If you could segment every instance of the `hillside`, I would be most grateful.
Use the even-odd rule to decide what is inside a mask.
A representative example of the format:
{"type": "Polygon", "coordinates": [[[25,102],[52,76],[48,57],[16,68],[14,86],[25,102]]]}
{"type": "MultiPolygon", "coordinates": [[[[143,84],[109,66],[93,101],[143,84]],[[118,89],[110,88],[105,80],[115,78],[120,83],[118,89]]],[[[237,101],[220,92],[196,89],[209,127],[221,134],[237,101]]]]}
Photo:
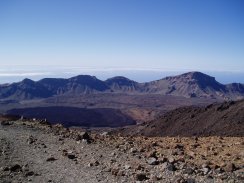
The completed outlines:
{"type": "Polygon", "coordinates": [[[135,126],[131,128],[124,128],[118,132],[124,135],[134,135],[157,136],[244,136],[244,100],[240,101],[234,102],[227,102],[220,104],[213,104],[206,107],[193,107],[195,106],[187,107],[183,107],[169,112],[162,116],[157,119],[147,123],[143,123],[142,125],[135,126]]]}

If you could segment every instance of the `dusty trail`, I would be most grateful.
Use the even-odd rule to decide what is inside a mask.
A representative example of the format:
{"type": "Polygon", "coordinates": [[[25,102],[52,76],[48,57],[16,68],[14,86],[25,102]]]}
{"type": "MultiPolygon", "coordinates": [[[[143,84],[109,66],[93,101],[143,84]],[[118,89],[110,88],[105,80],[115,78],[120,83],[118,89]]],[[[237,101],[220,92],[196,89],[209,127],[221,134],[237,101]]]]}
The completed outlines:
{"type": "Polygon", "coordinates": [[[0,167],[12,167],[16,164],[20,165],[24,171],[3,171],[0,175],[0,182],[8,181],[12,180],[12,182],[58,182],[56,183],[65,182],[108,182],[113,181],[113,177],[104,171],[102,177],[100,174],[102,170],[100,167],[96,168],[90,168],[86,162],[90,160],[90,156],[91,152],[98,148],[97,145],[89,145],[83,144],[78,146],[69,139],[59,140],[59,137],[51,134],[43,133],[42,130],[19,126],[3,127],[0,126],[0,145],[1,149],[0,162],[0,167]],[[79,163],[80,159],[75,161],[61,155],[63,149],[71,149],[75,152],[81,152],[84,157],[87,154],[86,158],[79,163]],[[48,162],[47,159],[53,156],[56,160],[48,162]],[[30,175],[34,174],[34,176],[27,176],[30,175]],[[33,138],[32,142],[29,141],[33,138]]]}

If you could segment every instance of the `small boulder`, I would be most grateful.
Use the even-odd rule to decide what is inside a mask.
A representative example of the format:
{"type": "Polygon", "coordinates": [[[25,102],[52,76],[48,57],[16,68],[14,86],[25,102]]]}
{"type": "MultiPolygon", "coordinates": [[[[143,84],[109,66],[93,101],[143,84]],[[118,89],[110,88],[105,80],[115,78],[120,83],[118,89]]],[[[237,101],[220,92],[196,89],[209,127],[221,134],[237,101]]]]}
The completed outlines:
{"type": "Polygon", "coordinates": [[[89,167],[96,166],[98,166],[100,163],[96,160],[94,160],[88,164],[89,167]]]}
{"type": "Polygon", "coordinates": [[[195,171],[191,168],[187,168],[182,172],[185,174],[192,175],[194,172],[195,171]]]}
{"type": "Polygon", "coordinates": [[[67,154],[67,157],[70,159],[76,159],[76,156],[73,154],[67,154]]]}
{"type": "Polygon", "coordinates": [[[136,174],[136,179],[137,181],[141,181],[148,180],[148,178],[145,173],[138,173],[140,174],[136,174]]]}
{"type": "Polygon", "coordinates": [[[14,124],[12,122],[8,121],[1,121],[1,125],[4,126],[8,126],[14,124]]]}
{"type": "Polygon", "coordinates": [[[170,163],[167,165],[167,170],[172,171],[176,171],[176,168],[174,164],[170,163]]]}
{"type": "Polygon", "coordinates": [[[48,162],[56,161],[57,159],[53,157],[50,157],[45,160],[48,162]]]}
{"type": "Polygon", "coordinates": [[[19,171],[22,169],[20,165],[18,164],[16,164],[10,167],[10,171],[14,172],[18,172],[19,171]]]}
{"type": "Polygon", "coordinates": [[[204,174],[205,175],[209,173],[210,169],[207,167],[203,168],[202,169],[202,170],[204,174]]]}
{"type": "Polygon", "coordinates": [[[182,144],[176,144],[175,147],[175,149],[178,149],[183,150],[184,149],[184,145],[182,144]]]}
{"type": "Polygon", "coordinates": [[[148,159],[147,158],[147,163],[150,165],[157,165],[158,163],[157,159],[152,157],[148,159]]]}
{"type": "Polygon", "coordinates": [[[32,175],[36,174],[32,171],[30,171],[25,174],[26,177],[30,176],[34,176],[32,175]]]}
{"type": "Polygon", "coordinates": [[[86,132],[82,132],[79,134],[81,139],[91,140],[89,139],[91,139],[90,135],[86,132]]]}
{"type": "Polygon", "coordinates": [[[167,169],[168,164],[169,163],[165,162],[161,165],[161,168],[163,171],[167,169]]]}
{"type": "Polygon", "coordinates": [[[151,158],[149,157],[157,158],[157,151],[151,151],[147,153],[146,156],[146,157],[151,158]]]}
{"type": "Polygon", "coordinates": [[[185,179],[181,176],[176,176],[173,180],[172,182],[175,183],[185,183],[185,179]]]}
{"type": "Polygon", "coordinates": [[[119,169],[117,168],[112,168],[111,171],[112,175],[117,176],[119,171],[119,169]]]}
{"type": "Polygon", "coordinates": [[[110,134],[108,132],[104,132],[99,135],[103,136],[108,136],[110,134]]]}
{"type": "Polygon", "coordinates": [[[168,160],[169,163],[174,163],[175,161],[176,160],[172,157],[169,157],[168,160]]]}
{"type": "Polygon", "coordinates": [[[130,165],[126,165],[124,166],[125,170],[127,170],[131,169],[131,166],[130,165]]]}
{"type": "Polygon", "coordinates": [[[2,170],[5,171],[9,171],[11,169],[8,167],[2,167],[2,170]]]}
{"type": "Polygon", "coordinates": [[[32,135],[30,135],[27,140],[28,145],[29,144],[34,144],[32,143],[36,142],[37,138],[36,140],[32,135]]]}
{"type": "Polygon", "coordinates": [[[135,154],[133,153],[137,153],[137,149],[135,148],[131,148],[130,151],[130,153],[135,154]]]}
{"type": "Polygon", "coordinates": [[[234,164],[232,163],[228,163],[224,168],[225,171],[227,172],[231,172],[235,171],[236,168],[234,164]]]}

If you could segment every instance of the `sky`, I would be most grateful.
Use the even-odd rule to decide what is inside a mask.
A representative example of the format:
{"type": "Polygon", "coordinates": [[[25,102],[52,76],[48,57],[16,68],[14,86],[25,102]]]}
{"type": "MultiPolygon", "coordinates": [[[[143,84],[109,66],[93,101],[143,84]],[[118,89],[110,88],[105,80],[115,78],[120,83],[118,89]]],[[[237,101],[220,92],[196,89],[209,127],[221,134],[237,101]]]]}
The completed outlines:
{"type": "MultiPolygon", "coordinates": [[[[234,73],[237,81],[244,82],[243,77],[239,77],[244,71],[244,0],[238,0],[110,0],[43,0],[39,1],[27,0],[0,0],[0,82],[6,81],[10,78],[33,77],[40,77],[48,75],[64,75],[68,73],[88,73],[95,74],[99,72],[103,78],[108,75],[100,73],[111,73],[116,74],[146,72],[144,73],[160,72],[169,73],[191,71],[200,71],[210,73],[222,72],[223,77],[229,78],[223,73],[234,73]]],[[[148,75],[144,80],[154,79],[148,75]]]]}

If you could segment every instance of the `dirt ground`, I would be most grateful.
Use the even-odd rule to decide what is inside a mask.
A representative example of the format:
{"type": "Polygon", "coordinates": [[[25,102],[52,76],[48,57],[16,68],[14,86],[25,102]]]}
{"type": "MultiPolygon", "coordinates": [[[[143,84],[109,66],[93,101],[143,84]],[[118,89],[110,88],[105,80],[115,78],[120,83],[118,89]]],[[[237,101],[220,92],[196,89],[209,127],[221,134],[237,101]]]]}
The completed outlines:
{"type": "Polygon", "coordinates": [[[81,131],[63,128],[61,125],[51,126],[40,122],[19,121],[2,122],[0,126],[0,183],[13,182],[42,182],[63,183],[74,182],[78,183],[113,182],[176,182],[186,182],[190,183],[197,182],[244,182],[244,137],[212,137],[198,138],[194,137],[190,138],[166,137],[151,138],[143,137],[123,137],[111,135],[105,132],[94,133],[88,134],[81,131]]]}

